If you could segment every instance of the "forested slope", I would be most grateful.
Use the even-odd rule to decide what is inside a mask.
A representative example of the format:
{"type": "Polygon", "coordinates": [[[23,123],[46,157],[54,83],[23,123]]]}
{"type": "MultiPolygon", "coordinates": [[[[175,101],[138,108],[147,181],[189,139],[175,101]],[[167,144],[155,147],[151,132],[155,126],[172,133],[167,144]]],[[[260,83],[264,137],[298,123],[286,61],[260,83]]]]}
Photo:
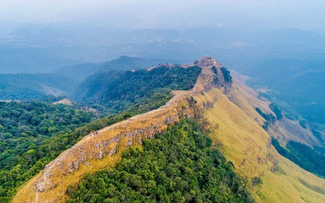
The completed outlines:
{"type": "Polygon", "coordinates": [[[78,101],[79,101],[91,104],[99,104],[105,106],[109,112],[114,113],[129,109],[132,105],[137,104],[139,110],[146,109],[151,110],[163,105],[172,97],[171,92],[174,90],[187,90],[193,88],[201,69],[195,66],[187,68],[183,68],[178,66],[171,67],[161,66],[150,70],[143,70],[120,72],[113,72],[99,73],[89,77],[82,83],[80,84],[73,97],[78,101]]]}
{"type": "Polygon", "coordinates": [[[52,159],[56,157],[60,151],[70,147],[74,143],[67,140],[74,140],[70,135],[77,128],[90,122],[96,117],[91,113],[74,109],[71,107],[63,105],[53,105],[42,102],[28,102],[24,103],[12,102],[0,102],[0,192],[0,200],[10,199],[15,193],[17,188],[36,174],[52,159]]]}
{"type": "Polygon", "coordinates": [[[153,140],[147,139],[143,139],[143,147],[139,148],[131,148],[123,152],[122,159],[115,168],[98,172],[95,174],[87,174],[84,179],[80,182],[78,187],[69,187],[67,191],[72,197],[67,202],[72,203],[133,202],[234,202],[238,203],[243,202],[248,203],[254,201],[246,189],[240,178],[233,172],[233,166],[231,162],[227,162],[223,155],[215,148],[211,148],[212,142],[207,133],[198,121],[186,120],[180,120],[180,122],[169,128],[161,134],[157,134],[153,140]]]}
{"type": "MultiPolygon", "coordinates": [[[[32,162],[28,164],[24,164],[24,168],[19,168],[21,163],[18,161],[11,165],[7,165],[6,170],[2,173],[3,177],[9,177],[8,174],[17,171],[17,166],[20,173],[25,173],[24,177],[18,176],[19,178],[10,176],[3,185],[3,197],[9,198],[14,194],[17,187],[29,179],[38,172],[48,163],[62,152],[72,146],[83,137],[88,134],[90,130],[95,131],[128,118],[136,114],[146,112],[154,108],[157,108],[167,102],[171,96],[171,88],[177,88],[181,85],[184,89],[193,87],[199,72],[198,71],[197,67],[194,72],[194,79],[192,73],[184,77],[181,73],[173,74],[174,78],[169,82],[170,78],[166,77],[160,78],[160,87],[167,89],[156,94],[152,95],[150,91],[146,92],[141,89],[133,89],[135,94],[141,93],[142,97],[146,98],[147,101],[138,99],[129,103],[127,113],[113,106],[109,108],[114,110],[114,115],[109,115],[96,121],[90,122],[95,118],[91,113],[85,113],[90,116],[82,122],[74,117],[75,112],[82,112],[63,105],[56,106],[38,102],[28,103],[3,103],[7,110],[2,113],[7,114],[15,114],[16,109],[25,108],[23,111],[24,115],[15,115],[19,117],[12,116],[12,119],[19,120],[23,117],[27,119],[18,123],[24,126],[36,124],[38,125],[29,127],[34,130],[33,133],[26,135],[24,139],[12,140],[12,142],[18,143],[23,140],[25,148],[21,149],[19,153],[13,150],[9,158],[16,157],[25,153],[31,154],[32,162]],[[67,119],[71,122],[78,122],[78,125],[74,125],[70,128],[66,129],[64,123],[67,119]],[[47,136],[36,137],[37,133],[42,134],[46,133],[47,136]],[[31,149],[36,149],[36,151],[27,151],[31,149]],[[34,120],[40,121],[34,124],[34,120]],[[54,116],[50,113],[54,111],[54,116]],[[159,99],[156,98],[159,94],[159,99]],[[35,112],[33,108],[37,109],[35,112]],[[48,114],[44,115],[46,111],[48,114]]],[[[145,84],[135,84],[141,80],[133,78],[135,83],[128,83],[122,88],[132,88],[133,84],[138,87],[145,84]]],[[[128,98],[121,98],[119,102],[129,101],[128,98]]],[[[4,133],[8,134],[8,129],[4,129],[4,133]]],[[[162,69],[163,74],[167,69],[162,69]]],[[[24,133],[29,131],[20,130],[24,133]]],[[[130,94],[130,98],[135,96],[130,94]]],[[[161,72],[155,74],[158,76],[161,72]]],[[[8,154],[6,150],[4,154],[8,154]]],[[[125,74],[121,72],[121,75],[125,74]]],[[[21,145],[16,146],[20,147],[21,145]]]]}

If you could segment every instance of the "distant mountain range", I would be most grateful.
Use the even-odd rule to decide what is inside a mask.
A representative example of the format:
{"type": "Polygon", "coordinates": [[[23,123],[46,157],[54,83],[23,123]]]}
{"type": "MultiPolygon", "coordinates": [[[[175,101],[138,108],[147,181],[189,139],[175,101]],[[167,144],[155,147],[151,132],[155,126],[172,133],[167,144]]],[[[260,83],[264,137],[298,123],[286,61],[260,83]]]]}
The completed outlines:
{"type": "Polygon", "coordinates": [[[0,100],[33,100],[42,98],[48,95],[60,96],[67,95],[72,92],[77,83],[74,79],[65,76],[52,74],[0,74],[0,100]]]}
{"type": "MultiPolygon", "coordinates": [[[[138,57],[134,57],[120,56],[122,57],[108,61],[100,63],[88,63],[72,65],[53,70],[51,73],[64,75],[76,79],[80,80],[97,72],[105,72],[113,70],[130,70],[145,69],[150,67],[155,66],[161,63],[164,63],[169,60],[163,59],[147,59],[138,57]]],[[[169,61],[172,63],[176,63],[174,59],[173,61],[169,61]]]]}
{"type": "Polygon", "coordinates": [[[120,71],[142,69],[146,69],[163,62],[163,59],[148,59],[136,57],[130,57],[122,56],[117,59],[101,63],[93,63],[79,64],[56,69],[50,73],[34,74],[0,74],[0,100],[28,100],[39,99],[47,95],[62,96],[66,96],[70,97],[77,94],[75,91],[81,91],[76,89],[83,80],[85,78],[94,74],[100,75],[110,75],[109,71],[120,71]]]}
{"type": "Polygon", "coordinates": [[[127,31],[123,30],[115,30],[109,27],[90,25],[79,26],[73,25],[57,25],[35,26],[22,27],[0,38],[0,73],[31,73],[48,72],[60,67],[91,62],[97,63],[122,56],[133,56],[147,58],[160,58],[174,60],[178,63],[185,63],[207,54],[214,56],[224,61],[224,65],[240,71],[244,71],[258,62],[262,62],[274,58],[296,59],[301,58],[312,60],[321,59],[324,53],[325,35],[309,31],[294,29],[260,30],[248,30],[244,28],[221,27],[215,28],[200,28],[184,30],[168,29],[144,29],[127,31]]]}

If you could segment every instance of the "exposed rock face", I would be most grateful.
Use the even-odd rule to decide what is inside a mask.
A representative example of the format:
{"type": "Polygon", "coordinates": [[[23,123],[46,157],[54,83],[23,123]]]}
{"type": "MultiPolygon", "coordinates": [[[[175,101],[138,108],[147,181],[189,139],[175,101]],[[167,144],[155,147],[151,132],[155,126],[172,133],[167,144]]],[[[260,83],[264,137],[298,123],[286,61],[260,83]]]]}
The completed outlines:
{"type": "MultiPolygon", "coordinates": [[[[183,110],[180,115],[178,111],[174,111],[173,114],[161,112],[163,114],[154,114],[154,117],[159,118],[159,122],[151,123],[145,122],[142,126],[137,128],[132,126],[138,123],[140,118],[127,120],[107,128],[100,130],[98,134],[94,136],[87,136],[71,148],[64,152],[57,158],[48,164],[43,171],[43,176],[35,184],[35,189],[39,192],[43,192],[46,190],[50,190],[55,185],[60,183],[60,178],[53,181],[52,182],[51,175],[56,173],[56,176],[66,176],[73,173],[79,169],[80,165],[89,165],[89,162],[101,160],[106,156],[111,156],[115,154],[118,147],[124,148],[131,146],[135,141],[142,145],[142,138],[153,138],[153,135],[162,131],[165,126],[179,121],[180,117],[194,117],[193,113],[187,108],[188,110],[183,110]],[[128,140],[126,145],[122,146],[121,140],[125,139],[128,140]]],[[[141,118],[150,117],[150,114],[146,115],[142,115],[141,118]]]]}

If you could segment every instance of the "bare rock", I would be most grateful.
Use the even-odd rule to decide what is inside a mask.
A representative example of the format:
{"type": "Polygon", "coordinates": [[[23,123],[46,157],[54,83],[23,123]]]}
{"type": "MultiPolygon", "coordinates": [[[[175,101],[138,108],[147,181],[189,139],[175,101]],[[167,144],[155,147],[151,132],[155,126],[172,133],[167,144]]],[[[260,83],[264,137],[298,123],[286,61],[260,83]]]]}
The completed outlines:
{"type": "Polygon", "coordinates": [[[129,139],[127,143],[127,147],[131,146],[133,142],[133,139],[129,139]]]}
{"type": "Polygon", "coordinates": [[[109,154],[109,156],[111,156],[115,154],[116,152],[116,148],[112,148],[112,149],[109,154]]]}

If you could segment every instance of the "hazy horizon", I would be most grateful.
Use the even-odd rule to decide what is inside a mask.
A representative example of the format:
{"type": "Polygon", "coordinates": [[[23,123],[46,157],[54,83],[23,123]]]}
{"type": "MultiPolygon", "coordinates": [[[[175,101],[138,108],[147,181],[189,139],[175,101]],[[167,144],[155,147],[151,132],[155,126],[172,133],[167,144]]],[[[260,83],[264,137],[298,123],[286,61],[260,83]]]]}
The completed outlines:
{"type": "Polygon", "coordinates": [[[145,29],[150,28],[154,29],[161,28],[184,28],[207,27],[220,27],[224,26],[269,29],[286,28],[292,28],[318,30],[323,30],[325,2],[315,1],[294,1],[292,0],[284,2],[279,0],[273,1],[268,1],[246,0],[238,2],[233,0],[229,1],[219,0],[188,1],[182,0],[176,2],[169,0],[152,1],[146,0],[124,0],[120,1],[116,0],[107,1],[103,0],[96,0],[92,1],[82,0],[72,0],[68,1],[60,0],[55,1],[29,0],[18,0],[16,1],[4,0],[0,2],[0,21],[2,27],[15,25],[38,24],[91,24],[109,26],[114,28],[129,29],[145,29]]]}
{"type": "Polygon", "coordinates": [[[255,65],[261,61],[283,58],[296,59],[303,56],[305,60],[316,61],[322,58],[325,39],[325,31],[323,27],[325,2],[312,1],[307,3],[302,1],[259,1],[255,0],[233,1],[217,0],[189,1],[181,0],[177,1],[165,0],[150,1],[146,0],[113,0],[109,1],[101,0],[72,0],[68,1],[60,0],[18,0],[14,1],[2,0],[0,4],[0,73],[24,73],[47,72],[69,65],[91,62],[101,62],[124,56],[136,56],[140,57],[165,59],[169,61],[190,62],[203,56],[208,55],[216,58],[226,65],[238,70],[245,66],[249,67],[255,65]]]}

